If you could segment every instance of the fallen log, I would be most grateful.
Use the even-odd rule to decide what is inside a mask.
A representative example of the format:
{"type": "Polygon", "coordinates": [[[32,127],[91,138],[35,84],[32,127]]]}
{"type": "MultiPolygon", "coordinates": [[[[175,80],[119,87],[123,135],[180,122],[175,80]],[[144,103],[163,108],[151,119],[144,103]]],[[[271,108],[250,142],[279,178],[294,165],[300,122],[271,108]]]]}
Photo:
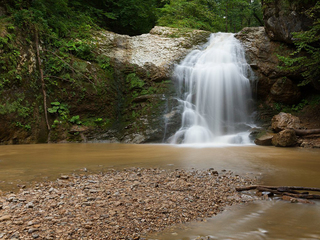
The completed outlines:
{"type": "Polygon", "coordinates": [[[313,134],[320,134],[320,129],[304,129],[306,130],[298,129],[291,129],[295,131],[296,135],[301,136],[303,136],[313,134]]]}
{"type": "Polygon", "coordinates": [[[253,190],[259,188],[264,188],[268,189],[277,190],[280,192],[283,192],[293,190],[299,190],[312,191],[316,191],[320,192],[320,188],[307,187],[297,186],[274,186],[256,185],[250,185],[252,186],[243,187],[239,187],[235,189],[238,191],[242,191],[253,190]]]}
{"type": "Polygon", "coordinates": [[[292,197],[296,198],[311,199],[320,199],[320,195],[310,194],[296,194],[284,192],[283,195],[291,196],[292,197]]]}
{"type": "Polygon", "coordinates": [[[260,192],[270,192],[270,193],[279,195],[284,196],[289,196],[294,198],[313,199],[320,199],[320,195],[313,194],[309,194],[309,192],[297,192],[300,190],[305,190],[309,191],[320,192],[320,188],[307,187],[295,186],[273,186],[255,185],[251,185],[253,186],[241,187],[236,188],[237,191],[245,191],[257,189],[260,192]]]}

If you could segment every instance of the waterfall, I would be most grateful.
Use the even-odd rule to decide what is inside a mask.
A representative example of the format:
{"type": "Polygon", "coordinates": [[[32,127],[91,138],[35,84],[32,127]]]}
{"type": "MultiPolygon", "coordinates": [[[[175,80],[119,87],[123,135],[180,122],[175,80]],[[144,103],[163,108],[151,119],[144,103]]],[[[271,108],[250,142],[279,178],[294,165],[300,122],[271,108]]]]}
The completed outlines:
{"type": "Polygon", "coordinates": [[[250,121],[249,117],[250,113],[250,106],[252,99],[251,95],[250,76],[252,72],[250,67],[246,61],[244,49],[232,33],[217,33],[211,35],[209,41],[203,50],[195,50],[188,54],[186,58],[178,65],[174,69],[174,79],[177,84],[179,96],[179,100],[183,108],[181,128],[168,140],[172,143],[221,143],[226,144],[239,143],[249,143],[249,132],[248,132],[250,121]]]}

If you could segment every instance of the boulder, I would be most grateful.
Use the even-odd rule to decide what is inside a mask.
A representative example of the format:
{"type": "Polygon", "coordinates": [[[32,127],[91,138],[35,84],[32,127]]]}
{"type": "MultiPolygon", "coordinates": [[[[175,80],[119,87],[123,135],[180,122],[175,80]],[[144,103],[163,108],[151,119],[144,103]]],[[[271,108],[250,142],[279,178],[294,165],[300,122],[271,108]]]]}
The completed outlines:
{"type": "Polygon", "coordinates": [[[270,90],[270,96],[273,101],[288,104],[294,104],[300,101],[301,93],[298,87],[289,79],[285,77],[282,78],[278,79],[272,86],[270,90]]]}
{"type": "Polygon", "coordinates": [[[275,135],[272,139],[272,145],[276,146],[277,147],[290,147],[294,146],[298,143],[298,139],[297,138],[294,130],[290,129],[285,129],[287,130],[284,130],[275,135]]]}
{"type": "Polygon", "coordinates": [[[293,43],[293,38],[292,33],[301,31],[306,30],[312,25],[313,21],[304,14],[304,11],[314,5],[316,1],[291,1],[285,0],[271,1],[267,1],[262,1],[263,5],[263,11],[265,26],[267,34],[271,40],[279,41],[289,43],[293,43]]]}
{"type": "Polygon", "coordinates": [[[286,129],[291,128],[297,129],[301,128],[300,120],[299,118],[288,113],[284,113],[282,112],[277,115],[274,116],[271,121],[272,121],[272,126],[271,124],[272,129],[276,132],[279,132],[286,129]]]}
{"type": "Polygon", "coordinates": [[[264,136],[258,137],[258,138],[254,140],[254,142],[256,145],[267,146],[271,146],[272,144],[272,140],[274,136],[274,134],[268,133],[266,134],[262,135],[264,136]]]}

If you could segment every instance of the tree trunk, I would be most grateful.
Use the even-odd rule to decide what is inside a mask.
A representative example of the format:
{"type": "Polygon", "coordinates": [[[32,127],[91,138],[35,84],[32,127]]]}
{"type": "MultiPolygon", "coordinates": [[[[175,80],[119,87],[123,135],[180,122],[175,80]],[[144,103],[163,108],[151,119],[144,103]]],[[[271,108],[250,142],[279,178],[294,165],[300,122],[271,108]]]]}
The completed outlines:
{"type": "Polygon", "coordinates": [[[260,26],[264,26],[264,23],[258,16],[254,11],[253,14],[253,15],[257,20],[260,24],[260,26]]]}
{"type": "Polygon", "coordinates": [[[40,56],[39,41],[38,32],[39,31],[35,30],[35,40],[36,46],[37,58],[40,75],[41,81],[42,91],[43,97],[43,101],[45,117],[48,130],[50,130],[50,127],[48,119],[47,110],[46,96],[45,85],[44,79],[43,70],[41,66],[41,60],[40,56]]]}
{"type": "Polygon", "coordinates": [[[296,135],[301,136],[312,134],[320,134],[320,129],[308,129],[304,130],[298,129],[291,129],[295,131],[296,135]]]}

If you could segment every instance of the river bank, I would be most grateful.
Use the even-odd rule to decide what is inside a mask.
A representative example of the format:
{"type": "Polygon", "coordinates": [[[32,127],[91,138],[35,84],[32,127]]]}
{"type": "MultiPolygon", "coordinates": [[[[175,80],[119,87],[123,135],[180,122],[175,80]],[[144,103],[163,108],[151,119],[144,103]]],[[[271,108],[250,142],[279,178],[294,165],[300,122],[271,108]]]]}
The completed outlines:
{"type": "Polygon", "coordinates": [[[203,170],[165,170],[157,168],[130,168],[121,170],[109,170],[99,174],[76,174],[62,176],[55,181],[43,182],[37,184],[29,189],[21,189],[18,194],[5,193],[0,196],[0,239],[141,239],[150,233],[160,231],[175,224],[189,222],[193,220],[201,221],[222,211],[227,206],[252,201],[257,198],[235,192],[235,187],[253,184],[255,180],[248,177],[242,177],[226,171],[217,172],[213,169],[203,170]]]}

